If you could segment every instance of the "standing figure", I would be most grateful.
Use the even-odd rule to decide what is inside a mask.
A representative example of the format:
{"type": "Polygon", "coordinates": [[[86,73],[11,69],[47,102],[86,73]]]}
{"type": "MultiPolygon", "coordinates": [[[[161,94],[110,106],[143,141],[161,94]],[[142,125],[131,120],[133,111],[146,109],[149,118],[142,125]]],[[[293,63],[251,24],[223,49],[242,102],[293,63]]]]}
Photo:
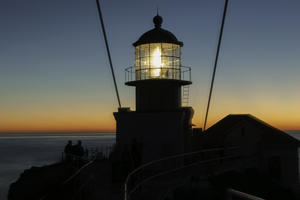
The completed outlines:
{"type": "Polygon", "coordinates": [[[82,157],[84,154],[84,147],[83,149],[81,140],[78,140],[77,144],[74,146],[74,150],[73,151],[74,155],[79,156],[77,157],[82,157]]]}
{"type": "Polygon", "coordinates": [[[70,139],[64,149],[65,156],[65,160],[68,161],[72,160],[72,153],[73,149],[72,142],[70,139]]]}

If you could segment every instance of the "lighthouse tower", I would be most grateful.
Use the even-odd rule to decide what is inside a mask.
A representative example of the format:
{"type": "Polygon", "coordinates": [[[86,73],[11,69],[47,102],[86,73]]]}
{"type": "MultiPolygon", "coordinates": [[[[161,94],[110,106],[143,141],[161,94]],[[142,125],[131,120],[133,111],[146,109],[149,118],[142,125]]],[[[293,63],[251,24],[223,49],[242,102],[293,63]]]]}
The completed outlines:
{"type": "Polygon", "coordinates": [[[119,108],[118,112],[113,113],[116,120],[116,145],[125,150],[132,149],[132,145],[138,146],[138,152],[141,157],[142,163],[168,156],[183,153],[188,151],[189,139],[191,135],[193,110],[191,107],[182,107],[182,87],[192,84],[191,79],[191,71],[189,67],[183,67],[181,64],[181,47],[184,45],[170,32],[161,28],[163,20],[161,16],[157,15],[153,19],[155,27],[142,35],[133,45],[135,48],[135,66],[125,69],[126,77],[125,85],[135,87],[136,95],[136,111],[132,111],[128,108],[119,108]]]}

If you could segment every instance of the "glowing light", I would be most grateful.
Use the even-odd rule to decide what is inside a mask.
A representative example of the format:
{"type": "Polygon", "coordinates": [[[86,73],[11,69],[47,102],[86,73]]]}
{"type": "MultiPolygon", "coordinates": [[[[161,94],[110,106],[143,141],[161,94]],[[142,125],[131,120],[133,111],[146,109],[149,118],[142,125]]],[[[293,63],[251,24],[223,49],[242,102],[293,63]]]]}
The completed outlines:
{"type": "Polygon", "coordinates": [[[162,66],[161,59],[161,52],[159,48],[157,47],[152,56],[152,64],[156,67],[160,67],[162,66]]]}
{"type": "Polygon", "coordinates": [[[154,52],[153,51],[152,58],[152,64],[154,68],[155,69],[151,69],[151,75],[155,77],[156,77],[160,76],[161,72],[161,69],[160,69],[163,65],[163,63],[161,61],[161,52],[158,46],[154,52]]]}

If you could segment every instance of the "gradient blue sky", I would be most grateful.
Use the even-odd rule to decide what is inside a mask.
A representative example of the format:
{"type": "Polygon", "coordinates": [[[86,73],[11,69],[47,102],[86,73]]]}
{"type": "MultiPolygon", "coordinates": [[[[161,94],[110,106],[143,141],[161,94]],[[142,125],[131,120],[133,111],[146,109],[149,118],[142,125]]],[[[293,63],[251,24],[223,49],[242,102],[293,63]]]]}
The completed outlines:
{"type": "MultiPolygon", "coordinates": [[[[117,103],[97,13],[95,0],[0,0],[0,40],[0,131],[45,130],[114,130],[115,125],[112,112],[117,110],[117,103]]],[[[216,79],[209,120],[210,125],[230,113],[250,113],[281,129],[300,129],[300,39],[300,0],[230,0],[228,10],[216,79]]],[[[153,27],[152,19],[158,5],[160,14],[164,19],[163,28],[172,31],[184,44],[182,51],[182,64],[192,67],[192,85],[190,91],[190,105],[195,108],[194,123],[202,127],[209,88],[224,0],[192,0],[188,1],[170,0],[155,1],[139,0],[118,1],[114,0],[102,0],[102,8],[123,107],[128,105],[134,109],[134,88],[124,86],[124,68],[134,64],[134,49],[131,44],[143,33],[153,27]]]]}

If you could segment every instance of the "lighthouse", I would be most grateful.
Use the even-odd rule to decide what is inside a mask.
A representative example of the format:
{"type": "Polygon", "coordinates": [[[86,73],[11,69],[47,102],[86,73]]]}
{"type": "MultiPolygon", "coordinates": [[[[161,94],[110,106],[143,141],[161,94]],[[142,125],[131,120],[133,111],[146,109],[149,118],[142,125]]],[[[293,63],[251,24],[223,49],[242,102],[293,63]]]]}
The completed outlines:
{"type": "Polygon", "coordinates": [[[182,66],[181,59],[181,49],[183,42],[179,41],[173,33],[162,28],[163,18],[158,15],[153,18],[154,28],[142,34],[138,40],[133,43],[135,50],[135,65],[125,69],[125,85],[135,88],[135,100],[136,110],[134,111],[129,108],[119,108],[118,112],[113,113],[116,120],[116,145],[124,151],[129,151],[134,148],[134,153],[138,153],[142,163],[189,151],[190,141],[192,129],[192,119],[194,111],[191,107],[182,107],[182,88],[192,84],[191,79],[191,68],[182,66]]]}

